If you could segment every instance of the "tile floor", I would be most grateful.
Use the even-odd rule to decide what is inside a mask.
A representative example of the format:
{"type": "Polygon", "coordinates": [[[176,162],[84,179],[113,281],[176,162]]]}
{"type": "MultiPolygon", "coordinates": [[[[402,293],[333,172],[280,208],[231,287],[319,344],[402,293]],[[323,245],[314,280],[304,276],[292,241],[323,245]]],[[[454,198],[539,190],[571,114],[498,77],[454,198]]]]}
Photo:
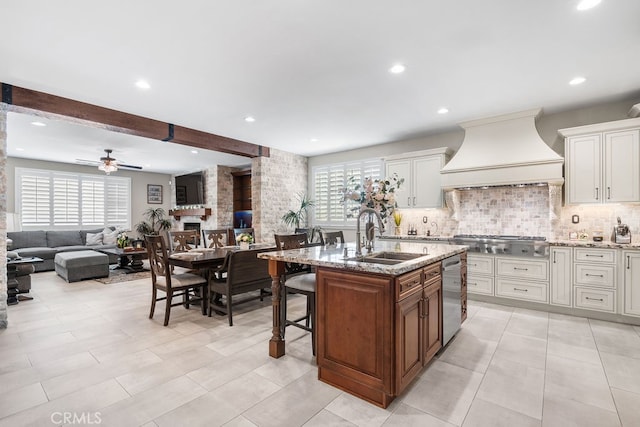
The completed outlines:
{"type": "MultiPolygon", "coordinates": [[[[469,303],[469,318],[452,343],[427,367],[407,391],[387,409],[378,408],[318,381],[308,335],[298,330],[287,331],[287,356],[277,360],[267,356],[271,325],[271,304],[257,302],[238,311],[231,329],[223,316],[204,317],[195,309],[174,308],[169,327],[163,327],[161,309],[152,321],[147,318],[150,296],[149,279],[106,285],[91,281],[69,284],[48,272],[33,275],[33,300],[9,307],[9,328],[0,332],[0,426],[26,426],[98,424],[106,426],[404,426],[640,426],[640,327],[474,302],[469,303]]],[[[302,311],[304,300],[298,296],[291,305],[302,311]]]]}

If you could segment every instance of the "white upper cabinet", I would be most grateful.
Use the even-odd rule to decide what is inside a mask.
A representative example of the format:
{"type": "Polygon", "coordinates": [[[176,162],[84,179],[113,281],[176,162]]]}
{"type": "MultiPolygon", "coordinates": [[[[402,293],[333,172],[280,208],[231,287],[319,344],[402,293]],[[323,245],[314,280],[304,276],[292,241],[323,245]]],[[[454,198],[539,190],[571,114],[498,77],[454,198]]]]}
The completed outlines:
{"type": "Polygon", "coordinates": [[[448,162],[451,151],[445,148],[408,153],[385,158],[385,173],[388,178],[395,173],[401,178],[405,179],[404,183],[396,194],[396,198],[399,208],[439,208],[443,206],[443,202],[440,175],[440,169],[448,162]]]}
{"type": "Polygon", "coordinates": [[[640,201],[640,119],[629,119],[620,121],[560,130],[561,134],[565,136],[565,160],[566,168],[565,198],[567,204],[588,203],[605,203],[636,202],[640,201]],[[625,129],[616,130],[617,126],[625,129]]]}

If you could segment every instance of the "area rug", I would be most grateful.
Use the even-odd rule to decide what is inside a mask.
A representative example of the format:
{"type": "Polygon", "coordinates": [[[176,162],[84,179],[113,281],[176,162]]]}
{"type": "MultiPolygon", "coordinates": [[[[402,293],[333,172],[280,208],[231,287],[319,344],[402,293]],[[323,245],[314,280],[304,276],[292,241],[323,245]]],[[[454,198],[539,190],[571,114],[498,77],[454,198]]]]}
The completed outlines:
{"type": "Polygon", "coordinates": [[[150,271],[146,271],[131,273],[126,274],[126,270],[110,270],[109,277],[93,279],[103,284],[110,284],[130,281],[149,278],[150,279],[151,275],[150,271]]]}

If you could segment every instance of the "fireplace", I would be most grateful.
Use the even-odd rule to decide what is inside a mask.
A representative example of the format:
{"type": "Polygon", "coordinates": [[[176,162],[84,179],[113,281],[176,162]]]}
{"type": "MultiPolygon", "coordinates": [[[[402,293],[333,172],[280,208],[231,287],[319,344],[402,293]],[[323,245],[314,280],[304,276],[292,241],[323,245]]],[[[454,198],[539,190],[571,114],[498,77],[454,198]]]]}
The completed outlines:
{"type": "Polygon", "coordinates": [[[201,223],[197,222],[198,223],[192,223],[187,222],[183,223],[183,230],[185,231],[196,230],[197,232],[197,237],[195,242],[188,242],[190,243],[196,245],[194,246],[199,246],[201,230],[201,223]]]}

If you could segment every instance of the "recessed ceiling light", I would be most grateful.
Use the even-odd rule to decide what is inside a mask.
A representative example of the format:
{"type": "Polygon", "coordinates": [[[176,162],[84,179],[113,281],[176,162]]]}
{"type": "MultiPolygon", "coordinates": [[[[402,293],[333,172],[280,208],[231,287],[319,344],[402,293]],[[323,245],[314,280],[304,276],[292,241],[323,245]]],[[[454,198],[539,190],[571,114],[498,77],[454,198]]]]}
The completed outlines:
{"type": "Polygon", "coordinates": [[[449,112],[448,108],[444,107],[440,108],[437,112],[439,114],[445,114],[449,112]]]}
{"type": "Polygon", "coordinates": [[[313,142],[317,142],[320,141],[316,138],[313,138],[309,141],[313,142]]]}
{"type": "Polygon", "coordinates": [[[42,127],[46,126],[46,124],[42,122],[38,121],[34,121],[30,123],[35,126],[42,127]]]}
{"type": "Polygon", "coordinates": [[[24,151],[24,148],[16,148],[16,151],[24,151]]]}
{"type": "Polygon", "coordinates": [[[191,150],[191,153],[194,154],[198,154],[198,151],[196,150],[191,150]]]}
{"type": "Polygon", "coordinates": [[[146,90],[150,89],[151,86],[150,85],[147,81],[143,80],[139,80],[134,84],[140,89],[146,90]]]}
{"type": "Polygon", "coordinates": [[[586,78],[579,76],[574,78],[568,83],[571,85],[578,85],[584,83],[586,80],[586,78]]]}
{"type": "Polygon", "coordinates": [[[581,0],[577,6],[577,10],[582,11],[590,9],[598,5],[601,1],[602,0],[581,0]]]}
{"type": "Polygon", "coordinates": [[[406,69],[406,67],[402,64],[394,64],[389,70],[390,73],[394,74],[398,74],[403,73],[406,69]]]}
{"type": "Polygon", "coordinates": [[[255,122],[256,119],[255,118],[251,116],[248,116],[243,119],[247,122],[255,122]]]}

